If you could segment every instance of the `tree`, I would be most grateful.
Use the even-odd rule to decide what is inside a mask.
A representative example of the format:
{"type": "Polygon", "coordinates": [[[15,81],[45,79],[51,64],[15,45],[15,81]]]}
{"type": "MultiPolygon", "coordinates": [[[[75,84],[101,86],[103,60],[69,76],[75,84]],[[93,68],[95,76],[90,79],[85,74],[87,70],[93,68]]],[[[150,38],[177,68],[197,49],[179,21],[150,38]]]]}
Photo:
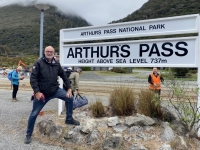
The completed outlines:
{"type": "Polygon", "coordinates": [[[0,45],[0,55],[3,56],[9,57],[8,56],[11,52],[10,48],[6,45],[0,45]]]}

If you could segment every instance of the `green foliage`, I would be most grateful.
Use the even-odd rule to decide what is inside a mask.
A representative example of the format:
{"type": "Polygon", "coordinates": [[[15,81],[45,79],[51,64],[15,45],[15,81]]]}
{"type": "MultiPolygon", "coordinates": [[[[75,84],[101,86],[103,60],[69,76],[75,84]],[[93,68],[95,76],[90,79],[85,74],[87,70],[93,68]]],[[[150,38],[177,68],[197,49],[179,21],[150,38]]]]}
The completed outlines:
{"type": "Polygon", "coordinates": [[[112,108],[113,114],[121,116],[123,115],[127,116],[132,115],[133,111],[134,113],[135,107],[135,94],[134,94],[132,89],[128,87],[122,86],[118,86],[120,87],[115,87],[111,93],[110,94],[109,100],[111,108],[112,108]]]}
{"type": "Polygon", "coordinates": [[[189,73],[194,74],[198,73],[197,72],[197,69],[191,69],[190,68],[189,73]]]}
{"type": "Polygon", "coordinates": [[[91,71],[91,67],[82,67],[80,68],[84,71],[91,71]]]}
{"type": "MultiPolygon", "coordinates": [[[[10,54],[15,55],[39,55],[40,31],[40,11],[34,6],[27,6],[25,7],[17,5],[13,5],[0,8],[0,16],[1,20],[0,29],[0,45],[6,45],[10,50],[10,54]]],[[[58,12],[55,7],[51,6],[50,5],[50,9],[46,10],[44,14],[44,37],[43,42],[44,47],[51,45],[55,48],[56,52],[60,51],[59,50],[59,33],[60,29],[80,27],[89,26],[89,23],[83,19],[79,17],[70,15],[65,15],[58,12]]],[[[1,55],[1,50],[0,53],[1,55]]]]}
{"type": "Polygon", "coordinates": [[[8,57],[8,56],[11,52],[10,48],[6,45],[0,45],[0,56],[4,56],[8,57]]]}
{"type": "Polygon", "coordinates": [[[196,100],[198,96],[199,90],[199,88],[198,87],[194,88],[188,88],[191,86],[182,81],[182,82],[175,80],[173,73],[169,72],[170,73],[166,74],[165,87],[167,88],[168,94],[169,106],[173,107],[177,112],[179,118],[182,123],[186,128],[188,131],[197,130],[200,128],[200,125],[198,125],[197,124],[200,120],[200,109],[199,105],[197,108],[197,104],[196,100]],[[196,128],[195,125],[197,125],[198,126],[196,128]]]}
{"type": "Polygon", "coordinates": [[[97,101],[97,102],[94,103],[89,106],[91,107],[93,116],[97,117],[101,117],[105,114],[104,110],[104,106],[103,106],[102,102],[97,101]]]}
{"type": "Polygon", "coordinates": [[[186,73],[185,77],[187,78],[191,78],[192,76],[192,74],[190,73],[186,73]]]}
{"type": "Polygon", "coordinates": [[[124,18],[116,21],[113,21],[110,23],[126,22],[132,21],[141,20],[151,19],[168,17],[184,15],[193,14],[199,14],[199,10],[200,2],[199,0],[160,0],[149,0],[139,9],[132,13],[128,15],[124,18]]]}
{"type": "Polygon", "coordinates": [[[127,68],[114,68],[110,70],[112,71],[110,72],[123,73],[130,73],[130,70],[127,68]]]}
{"type": "Polygon", "coordinates": [[[173,68],[171,69],[175,76],[178,77],[185,77],[189,70],[188,68],[173,68]]]}
{"type": "Polygon", "coordinates": [[[32,66],[34,62],[38,59],[38,56],[30,55],[27,57],[8,57],[0,56],[0,67],[4,67],[2,66],[6,67],[10,68],[10,69],[14,67],[15,69],[18,64],[19,60],[23,61],[27,66],[32,66]]]}
{"type": "Polygon", "coordinates": [[[158,93],[157,95],[154,91],[147,89],[141,89],[139,93],[138,94],[139,102],[138,100],[137,108],[139,112],[147,116],[152,117],[156,117],[160,119],[163,119],[163,114],[161,110],[161,101],[158,95],[158,93]]]}

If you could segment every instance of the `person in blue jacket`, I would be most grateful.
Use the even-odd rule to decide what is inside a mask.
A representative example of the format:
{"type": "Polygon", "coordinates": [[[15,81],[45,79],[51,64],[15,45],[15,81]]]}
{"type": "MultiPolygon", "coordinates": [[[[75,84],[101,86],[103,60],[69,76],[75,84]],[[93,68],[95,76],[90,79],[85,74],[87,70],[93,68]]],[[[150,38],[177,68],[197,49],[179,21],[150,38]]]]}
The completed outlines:
{"type": "Polygon", "coordinates": [[[19,77],[19,73],[22,71],[22,67],[20,66],[18,67],[16,67],[18,68],[14,70],[12,74],[12,84],[13,88],[12,97],[12,102],[15,102],[19,100],[16,98],[16,97],[18,90],[19,84],[19,80],[22,80],[26,77],[23,76],[19,77]]]}

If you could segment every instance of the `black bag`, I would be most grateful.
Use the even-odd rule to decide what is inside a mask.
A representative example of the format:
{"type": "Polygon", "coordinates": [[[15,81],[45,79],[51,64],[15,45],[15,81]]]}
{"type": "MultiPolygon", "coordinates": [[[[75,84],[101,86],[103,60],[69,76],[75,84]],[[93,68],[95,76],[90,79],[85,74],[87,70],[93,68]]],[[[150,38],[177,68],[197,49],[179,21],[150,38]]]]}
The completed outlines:
{"type": "Polygon", "coordinates": [[[81,96],[79,93],[78,96],[77,94],[73,102],[73,110],[77,108],[81,107],[88,104],[88,100],[85,96],[81,96]]]}

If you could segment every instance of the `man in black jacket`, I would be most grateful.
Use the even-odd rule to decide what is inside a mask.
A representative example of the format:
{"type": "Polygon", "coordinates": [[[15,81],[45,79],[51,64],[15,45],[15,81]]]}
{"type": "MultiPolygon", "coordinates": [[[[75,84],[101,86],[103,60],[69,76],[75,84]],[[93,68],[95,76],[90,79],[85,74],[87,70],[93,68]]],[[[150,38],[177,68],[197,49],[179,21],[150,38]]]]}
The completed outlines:
{"type": "Polygon", "coordinates": [[[30,82],[35,95],[33,102],[33,108],[31,113],[29,117],[27,129],[26,133],[26,137],[24,142],[25,144],[29,144],[31,142],[31,138],[34,127],[35,122],[38,115],[41,110],[49,100],[56,98],[62,99],[65,103],[66,109],[66,119],[65,123],[68,124],[76,125],[80,125],[79,121],[74,120],[72,116],[73,112],[73,99],[70,85],[69,80],[66,76],[59,62],[55,60],[54,55],[54,48],[51,46],[49,46],[45,48],[44,57],[41,58],[35,62],[33,67],[30,79],[30,82]],[[66,91],[60,88],[57,79],[58,76],[60,76],[65,84],[67,89],[66,91]]]}

